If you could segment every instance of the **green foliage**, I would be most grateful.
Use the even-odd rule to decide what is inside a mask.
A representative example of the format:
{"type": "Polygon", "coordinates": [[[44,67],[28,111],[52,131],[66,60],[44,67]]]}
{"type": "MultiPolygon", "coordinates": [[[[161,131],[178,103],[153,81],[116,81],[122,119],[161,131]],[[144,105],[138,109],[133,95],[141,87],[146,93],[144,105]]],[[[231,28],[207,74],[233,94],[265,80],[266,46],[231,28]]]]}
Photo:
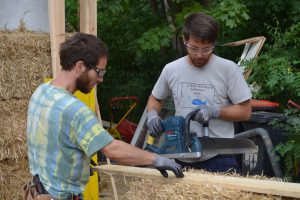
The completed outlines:
{"type": "Polygon", "coordinates": [[[203,12],[214,17],[220,24],[224,30],[231,29],[238,27],[240,25],[245,24],[245,21],[249,20],[248,10],[244,3],[242,1],[236,0],[224,0],[220,1],[214,1],[214,2],[210,7],[206,8],[205,8],[198,3],[197,2],[191,3],[191,4],[184,7],[181,12],[178,12],[175,17],[175,21],[177,25],[179,29],[183,23],[185,18],[190,14],[196,12],[203,12]]]}
{"type": "Polygon", "coordinates": [[[166,26],[162,27],[158,27],[152,28],[150,29],[141,36],[137,41],[139,47],[143,52],[140,53],[144,53],[147,51],[158,51],[163,47],[169,47],[170,45],[170,41],[173,35],[173,31],[170,26],[166,26]]]}
{"type": "Polygon", "coordinates": [[[79,15],[78,10],[79,12],[79,7],[78,0],[66,0],[65,2],[65,6],[66,26],[66,30],[67,32],[71,32],[79,29],[79,15]]]}
{"type": "Polygon", "coordinates": [[[256,98],[265,99],[271,99],[280,102],[283,106],[290,99],[299,99],[300,95],[300,70],[299,59],[300,51],[299,47],[300,23],[298,23],[289,28],[285,33],[281,33],[278,28],[274,28],[268,27],[269,33],[273,35],[274,40],[274,44],[267,46],[267,52],[263,53],[255,60],[251,61],[248,65],[253,67],[253,72],[250,77],[249,82],[260,86],[259,92],[254,94],[256,98]]]}
{"type": "Polygon", "coordinates": [[[276,146],[275,150],[278,151],[281,156],[284,157],[285,165],[285,174],[289,181],[300,181],[300,114],[299,110],[294,110],[290,109],[285,111],[286,116],[288,120],[284,123],[280,123],[279,126],[281,126],[285,131],[287,135],[288,139],[288,141],[284,143],[282,143],[276,146]]]}
{"type": "Polygon", "coordinates": [[[245,2],[248,9],[255,11],[250,13],[250,18],[253,19],[252,23],[257,25],[257,27],[262,27],[263,24],[266,24],[274,26],[276,25],[276,19],[281,22],[280,23],[280,27],[284,29],[288,28],[289,27],[293,24],[299,22],[300,18],[300,2],[298,1],[276,0],[268,1],[270,0],[261,0],[257,1],[247,1],[245,2]]]}
{"type": "Polygon", "coordinates": [[[248,14],[249,11],[244,3],[238,0],[224,0],[217,3],[216,3],[211,12],[212,16],[219,20],[220,24],[225,25],[226,28],[230,28],[230,29],[238,27],[240,25],[245,24],[245,20],[246,22],[250,18],[248,14]]]}
{"type": "Polygon", "coordinates": [[[189,5],[187,5],[183,8],[181,12],[176,13],[174,22],[177,28],[178,32],[181,30],[183,24],[185,19],[189,14],[197,12],[204,12],[208,14],[209,14],[208,11],[203,8],[199,3],[195,2],[194,2],[189,5]]]}

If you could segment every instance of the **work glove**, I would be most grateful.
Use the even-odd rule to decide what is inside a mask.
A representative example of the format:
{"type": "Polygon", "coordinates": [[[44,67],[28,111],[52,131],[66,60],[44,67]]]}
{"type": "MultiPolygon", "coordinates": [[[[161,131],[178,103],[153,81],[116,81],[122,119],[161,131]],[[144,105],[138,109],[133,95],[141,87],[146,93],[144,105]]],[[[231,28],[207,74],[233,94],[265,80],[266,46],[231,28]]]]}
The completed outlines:
{"type": "Polygon", "coordinates": [[[218,118],[220,114],[220,107],[216,106],[201,105],[196,108],[197,109],[199,109],[196,113],[194,117],[194,120],[200,122],[198,123],[204,124],[208,123],[211,118],[218,118]]]}
{"type": "Polygon", "coordinates": [[[150,132],[150,134],[152,137],[156,137],[160,136],[163,130],[162,129],[161,123],[161,119],[158,115],[158,112],[154,109],[149,112],[148,111],[147,118],[147,125],[150,132]]]}
{"type": "Polygon", "coordinates": [[[166,158],[163,157],[156,154],[155,157],[154,162],[153,160],[152,166],[159,170],[162,175],[166,178],[168,177],[168,174],[166,170],[170,170],[171,171],[175,174],[177,178],[183,178],[184,176],[181,165],[178,164],[173,160],[166,158]]]}

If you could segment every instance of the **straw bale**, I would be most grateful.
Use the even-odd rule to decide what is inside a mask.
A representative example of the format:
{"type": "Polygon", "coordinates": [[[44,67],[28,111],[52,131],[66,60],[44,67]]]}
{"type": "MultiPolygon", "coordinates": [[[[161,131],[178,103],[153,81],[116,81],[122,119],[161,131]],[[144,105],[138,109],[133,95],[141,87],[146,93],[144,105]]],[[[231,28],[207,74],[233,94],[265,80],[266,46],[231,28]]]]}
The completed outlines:
{"type": "Polygon", "coordinates": [[[236,190],[225,189],[219,186],[215,185],[201,185],[201,186],[190,184],[177,183],[173,183],[169,181],[165,182],[157,182],[157,180],[149,179],[142,179],[141,181],[137,181],[129,183],[130,190],[127,193],[127,198],[133,200],[138,199],[149,200],[153,200],[157,199],[162,200],[166,200],[170,199],[175,200],[183,200],[190,199],[188,200],[207,199],[226,199],[230,200],[253,199],[259,199],[270,200],[281,199],[280,197],[264,195],[247,192],[236,190]]]}
{"type": "Polygon", "coordinates": [[[12,32],[4,31],[0,31],[0,99],[19,98],[29,98],[38,85],[42,83],[45,77],[51,77],[51,67],[50,62],[51,62],[50,39],[49,34],[31,32],[27,31],[18,31],[12,32]]]}
{"type": "MultiPolygon", "coordinates": [[[[145,178],[133,177],[129,175],[113,174],[115,181],[118,195],[119,199],[138,200],[142,199],[145,200],[180,200],[219,199],[238,200],[251,199],[255,200],[259,199],[264,200],[278,200],[283,198],[277,196],[271,195],[258,194],[254,193],[236,190],[232,190],[226,189],[216,185],[209,184],[205,185],[201,185],[189,184],[178,182],[175,183],[167,179],[162,180],[153,178],[145,178]]],[[[108,174],[102,172],[100,175],[100,199],[105,200],[113,199],[113,193],[110,178],[108,174]]],[[[208,174],[223,175],[239,177],[240,175],[232,173],[228,174],[212,173],[201,170],[190,170],[189,172],[185,172],[185,174],[190,173],[197,175],[197,173],[201,174],[206,173],[208,174]]],[[[247,178],[262,179],[268,179],[267,177],[261,176],[247,176],[247,178]]]]}
{"type": "Polygon", "coordinates": [[[16,161],[27,156],[26,133],[26,121],[27,113],[28,99],[11,99],[9,100],[4,100],[0,101],[0,120],[1,124],[0,129],[0,161],[7,159],[11,159],[16,161]]]}
{"type": "Polygon", "coordinates": [[[17,162],[16,162],[9,160],[4,161],[0,161],[0,199],[3,200],[22,200],[22,186],[29,180],[31,176],[28,167],[28,161],[24,159],[17,162]]]}

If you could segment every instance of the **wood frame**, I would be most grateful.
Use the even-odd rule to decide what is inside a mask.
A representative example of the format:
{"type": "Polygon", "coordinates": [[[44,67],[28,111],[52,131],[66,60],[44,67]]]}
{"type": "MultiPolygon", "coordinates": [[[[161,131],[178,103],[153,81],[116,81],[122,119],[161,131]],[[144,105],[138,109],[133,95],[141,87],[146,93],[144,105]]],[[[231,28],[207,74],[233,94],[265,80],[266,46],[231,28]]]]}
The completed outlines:
{"type": "Polygon", "coordinates": [[[80,32],[88,33],[89,34],[97,35],[97,0],[79,0],[80,6],[80,32]]]}
{"type": "MultiPolygon", "coordinates": [[[[217,185],[225,188],[238,190],[259,193],[298,198],[300,198],[300,184],[294,183],[283,182],[267,180],[249,179],[251,178],[235,177],[218,175],[206,174],[199,174],[185,173],[185,177],[181,179],[176,178],[170,171],[168,181],[172,181],[182,183],[201,185],[211,184],[212,185],[217,185]]],[[[133,167],[117,165],[102,165],[92,168],[98,172],[115,173],[119,173],[124,174],[129,176],[144,177],[148,177],[163,180],[164,179],[157,169],[133,167]]]]}
{"type": "Polygon", "coordinates": [[[50,35],[51,55],[51,64],[52,68],[53,78],[56,78],[59,73],[61,70],[60,62],[59,57],[59,46],[61,43],[65,41],[65,0],[48,0],[48,5],[49,25],[50,35]]]}
{"type": "MultiPolygon", "coordinates": [[[[95,35],[97,36],[97,0],[79,0],[80,8],[80,32],[82,32],[95,35]]],[[[102,125],[102,121],[100,111],[99,105],[97,97],[97,88],[95,85],[95,91],[94,95],[95,101],[95,106],[96,114],[98,118],[100,124],[102,125]]]]}
{"type": "MultiPolygon", "coordinates": [[[[220,46],[229,46],[233,47],[238,46],[245,45],[245,46],[240,59],[237,64],[241,66],[242,61],[257,57],[266,39],[264,36],[257,36],[259,37],[255,37],[242,40],[229,43],[220,46]]],[[[247,80],[249,77],[252,71],[252,68],[248,68],[244,73],[244,78],[247,80]]]]}

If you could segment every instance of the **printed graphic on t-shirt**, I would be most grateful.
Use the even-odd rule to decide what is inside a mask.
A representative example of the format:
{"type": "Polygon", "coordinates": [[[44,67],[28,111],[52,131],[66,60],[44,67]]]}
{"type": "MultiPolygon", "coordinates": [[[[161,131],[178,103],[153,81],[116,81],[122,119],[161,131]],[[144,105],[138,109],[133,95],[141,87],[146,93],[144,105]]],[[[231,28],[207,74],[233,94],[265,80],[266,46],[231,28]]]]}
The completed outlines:
{"type": "Polygon", "coordinates": [[[202,104],[207,105],[213,105],[214,101],[215,91],[215,89],[214,85],[204,84],[200,84],[184,82],[180,82],[177,86],[177,91],[179,103],[179,107],[184,108],[193,108],[197,106],[202,104]]]}

